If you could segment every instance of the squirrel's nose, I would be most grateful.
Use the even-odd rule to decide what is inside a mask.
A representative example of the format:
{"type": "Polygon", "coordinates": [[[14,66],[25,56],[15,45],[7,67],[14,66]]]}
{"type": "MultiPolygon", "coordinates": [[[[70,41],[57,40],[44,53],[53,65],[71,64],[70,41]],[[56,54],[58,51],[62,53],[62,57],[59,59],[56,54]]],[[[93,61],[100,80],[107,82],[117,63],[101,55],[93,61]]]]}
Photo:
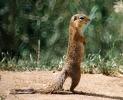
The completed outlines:
{"type": "Polygon", "coordinates": [[[89,23],[90,19],[90,18],[87,19],[89,23]]]}

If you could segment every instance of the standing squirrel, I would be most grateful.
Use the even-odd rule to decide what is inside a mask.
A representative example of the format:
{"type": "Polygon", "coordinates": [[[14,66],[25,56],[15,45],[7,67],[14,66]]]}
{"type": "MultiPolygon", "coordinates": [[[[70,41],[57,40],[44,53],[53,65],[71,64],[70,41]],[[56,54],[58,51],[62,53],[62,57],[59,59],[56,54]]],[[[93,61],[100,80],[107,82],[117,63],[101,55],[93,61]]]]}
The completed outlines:
{"type": "Polygon", "coordinates": [[[75,14],[77,15],[73,15],[70,21],[69,28],[69,39],[67,53],[66,58],[67,56],[64,67],[62,70],[62,74],[60,75],[64,75],[64,79],[61,79],[65,81],[67,77],[70,77],[72,81],[70,89],[70,91],[74,92],[75,87],[77,86],[80,80],[81,76],[81,69],[80,67],[82,59],[83,61],[84,51],[85,39],[83,35],[82,34],[83,27],[90,21],[89,17],[85,16],[87,15],[81,14],[75,14]]]}
{"type": "Polygon", "coordinates": [[[80,80],[81,76],[81,70],[80,65],[84,55],[84,49],[85,39],[83,35],[81,34],[84,26],[90,21],[89,17],[85,16],[87,15],[81,14],[75,14],[77,15],[73,15],[70,21],[69,28],[69,39],[67,52],[65,64],[62,70],[59,74],[54,80],[54,83],[50,84],[44,89],[35,90],[33,89],[15,89],[12,91],[10,92],[13,94],[20,93],[18,92],[27,93],[54,93],[62,89],[64,83],[67,77],[70,77],[72,79],[71,88],[70,86],[70,91],[74,92],[75,87],[77,86],[80,80]]]}
{"type": "Polygon", "coordinates": [[[83,14],[77,14],[75,15],[71,18],[71,19],[69,27],[69,39],[67,52],[67,56],[64,68],[63,70],[66,71],[66,76],[68,76],[72,79],[71,88],[70,86],[70,91],[74,92],[74,89],[78,84],[80,80],[81,76],[81,68],[80,70],[81,61],[83,60],[84,54],[84,49],[85,39],[83,35],[82,34],[83,27],[91,20],[85,15],[83,14]]]}

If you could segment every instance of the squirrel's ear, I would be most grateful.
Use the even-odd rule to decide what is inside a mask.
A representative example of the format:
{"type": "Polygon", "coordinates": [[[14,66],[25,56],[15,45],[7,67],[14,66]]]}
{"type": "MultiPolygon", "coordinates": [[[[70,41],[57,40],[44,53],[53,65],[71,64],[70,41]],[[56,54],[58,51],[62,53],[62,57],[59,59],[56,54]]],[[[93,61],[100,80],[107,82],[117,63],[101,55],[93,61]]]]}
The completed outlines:
{"type": "Polygon", "coordinates": [[[77,16],[74,16],[74,21],[77,20],[77,16]]]}

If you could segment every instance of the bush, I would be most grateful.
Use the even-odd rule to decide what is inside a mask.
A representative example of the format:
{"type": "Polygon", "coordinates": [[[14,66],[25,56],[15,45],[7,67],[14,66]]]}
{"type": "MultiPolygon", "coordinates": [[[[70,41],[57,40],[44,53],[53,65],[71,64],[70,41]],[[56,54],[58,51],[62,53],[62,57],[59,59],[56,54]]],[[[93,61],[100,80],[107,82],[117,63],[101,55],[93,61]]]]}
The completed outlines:
{"type": "Polygon", "coordinates": [[[88,59],[84,59],[86,60],[82,63],[82,71],[85,73],[101,73],[107,75],[116,75],[119,71],[119,66],[122,65],[123,57],[123,56],[119,56],[111,59],[106,60],[105,58],[102,58],[100,54],[89,54],[87,58],[88,59]]]}

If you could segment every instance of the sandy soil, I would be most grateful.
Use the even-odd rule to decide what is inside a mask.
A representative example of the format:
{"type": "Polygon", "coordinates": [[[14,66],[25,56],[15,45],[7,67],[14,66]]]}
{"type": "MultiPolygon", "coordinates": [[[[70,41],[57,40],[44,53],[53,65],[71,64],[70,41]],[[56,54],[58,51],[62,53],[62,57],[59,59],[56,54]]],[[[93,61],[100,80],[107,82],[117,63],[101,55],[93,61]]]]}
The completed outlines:
{"type": "MultiPolygon", "coordinates": [[[[101,74],[82,74],[81,80],[79,84],[76,89],[76,91],[79,91],[75,94],[70,93],[72,92],[64,92],[56,94],[18,94],[14,95],[10,94],[9,93],[10,90],[16,88],[24,88],[28,89],[29,88],[33,88],[38,89],[44,86],[49,82],[52,82],[52,79],[58,74],[51,71],[37,71],[27,72],[29,71],[23,72],[10,72],[6,71],[2,72],[1,70],[0,75],[0,96],[4,96],[5,98],[5,100],[123,100],[123,78],[122,76],[118,77],[115,77],[105,76],[101,74]]],[[[64,89],[67,90],[69,89],[71,80],[68,78],[65,83],[64,85],[64,89]]],[[[0,100],[2,100],[1,97],[0,100]]]]}

